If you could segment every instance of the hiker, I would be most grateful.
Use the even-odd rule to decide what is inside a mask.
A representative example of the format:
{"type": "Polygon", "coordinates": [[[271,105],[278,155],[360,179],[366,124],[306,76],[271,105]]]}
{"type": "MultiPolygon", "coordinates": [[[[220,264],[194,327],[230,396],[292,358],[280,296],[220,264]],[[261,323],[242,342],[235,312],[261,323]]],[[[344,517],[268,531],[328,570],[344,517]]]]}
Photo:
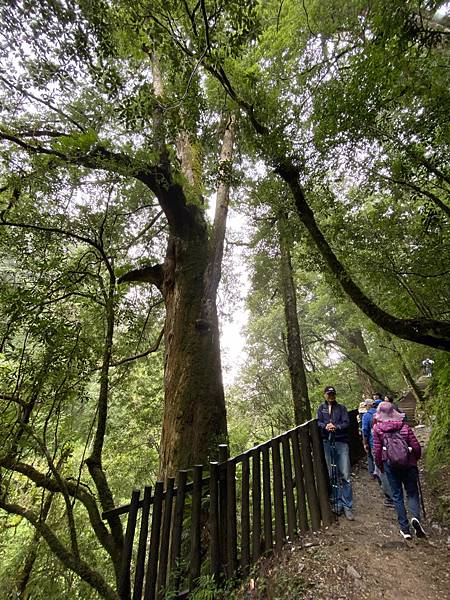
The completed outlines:
{"type": "Polygon", "coordinates": [[[376,402],[382,402],[369,399],[365,401],[368,408],[362,417],[362,429],[363,445],[367,455],[368,469],[369,475],[373,476],[375,464],[374,463],[372,450],[373,444],[372,426],[373,420],[373,414],[376,413],[376,402]]]}
{"type": "Polygon", "coordinates": [[[392,492],[392,496],[400,526],[400,532],[404,539],[411,540],[411,533],[404,502],[403,485],[407,494],[409,509],[412,515],[411,524],[417,536],[422,537],[426,536],[420,521],[421,515],[419,494],[417,461],[421,455],[421,447],[411,428],[404,421],[404,415],[394,409],[391,403],[383,402],[377,407],[376,422],[373,431],[375,463],[382,472],[386,473],[392,492]]]}
{"type": "Polygon", "coordinates": [[[362,420],[364,415],[367,411],[372,405],[374,400],[370,399],[366,399],[359,403],[357,416],[358,428],[359,433],[362,437],[362,420]]]}
{"type": "Polygon", "coordinates": [[[427,377],[432,377],[432,368],[434,364],[434,363],[433,359],[427,358],[422,361],[422,366],[424,374],[427,377]]]}
{"type": "Polygon", "coordinates": [[[386,474],[376,468],[373,456],[373,432],[374,418],[377,412],[377,408],[382,401],[379,397],[380,394],[374,394],[377,398],[376,400],[372,400],[371,406],[363,417],[362,425],[363,441],[363,445],[367,455],[369,474],[379,482],[384,494],[384,506],[391,508],[394,507],[390,485],[386,474]]]}
{"type": "MultiPolygon", "coordinates": [[[[401,412],[398,407],[398,405],[394,402],[394,398],[393,397],[386,394],[384,397],[384,402],[389,402],[397,412],[401,412]]],[[[406,419],[406,414],[405,416],[405,421],[406,419]]]]}
{"type": "Polygon", "coordinates": [[[327,386],[324,390],[324,394],[325,402],[320,405],[317,412],[318,425],[322,434],[325,456],[330,477],[332,479],[331,451],[334,447],[336,454],[336,464],[338,476],[339,496],[335,510],[338,515],[344,513],[348,520],[354,520],[352,509],[352,495],[351,472],[348,438],[349,420],[347,409],[345,406],[336,402],[336,389],[332,386],[327,386]]]}

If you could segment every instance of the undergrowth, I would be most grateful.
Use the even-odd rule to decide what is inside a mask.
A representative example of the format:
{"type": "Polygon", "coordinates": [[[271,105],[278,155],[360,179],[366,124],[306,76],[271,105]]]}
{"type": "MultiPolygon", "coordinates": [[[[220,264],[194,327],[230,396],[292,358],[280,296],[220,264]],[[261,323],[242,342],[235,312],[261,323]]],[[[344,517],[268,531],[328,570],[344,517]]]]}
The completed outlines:
{"type": "Polygon", "coordinates": [[[428,416],[432,426],[432,430],[426,454],[426,469],[428,482],[437,500],[438,518],[450,526],[450,361],[447,355],[443,354],[437,357],[434,372],[434,380],[431,387],[427,410],[428,416]]]}

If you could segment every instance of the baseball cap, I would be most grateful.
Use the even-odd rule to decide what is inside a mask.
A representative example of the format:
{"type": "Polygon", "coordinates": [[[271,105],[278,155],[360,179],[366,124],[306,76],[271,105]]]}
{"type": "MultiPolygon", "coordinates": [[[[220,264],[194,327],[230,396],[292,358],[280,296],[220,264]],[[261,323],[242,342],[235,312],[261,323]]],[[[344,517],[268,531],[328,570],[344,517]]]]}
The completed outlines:
{"type": "Polygon", "coordinates": [[[336,392],[335,388],[331,386],[327,386],[326,388],[325,386],[324,393],[332,393],[336,394],[336,392]]]}

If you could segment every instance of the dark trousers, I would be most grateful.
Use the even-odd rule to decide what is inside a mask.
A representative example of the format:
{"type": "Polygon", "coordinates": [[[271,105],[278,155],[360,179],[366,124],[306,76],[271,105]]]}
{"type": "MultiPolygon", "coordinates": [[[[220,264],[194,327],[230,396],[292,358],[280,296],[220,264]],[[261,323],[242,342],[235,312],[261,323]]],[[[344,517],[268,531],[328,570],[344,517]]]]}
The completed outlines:
{"type": "Polygon", "coordinates": [[[407,496],[409,509],[411,514],[420,521],[421,516],[419,492],[418,487],[418,471],[416,466],[412,466],[404,468],[396,468],[390,467],[385,461],[383,464],[392,492],[392,497],[395,507],[399,524],[402,531],[409,532],[409,524],[405,507],[404,500],[403,487],[405,488],[407,496]]]}

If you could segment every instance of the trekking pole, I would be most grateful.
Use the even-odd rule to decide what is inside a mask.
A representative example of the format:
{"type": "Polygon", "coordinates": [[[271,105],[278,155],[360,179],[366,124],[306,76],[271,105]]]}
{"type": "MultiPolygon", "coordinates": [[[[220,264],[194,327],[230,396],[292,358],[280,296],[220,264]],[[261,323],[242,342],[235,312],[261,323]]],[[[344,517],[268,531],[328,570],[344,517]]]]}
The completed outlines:
{"type": "Polygon", "coordinates": [[[422,488],[421,484],[420,477],[418,469],[417,470],[417,480],[419,493],[421,504],[423,516],[423,518],[426,518],[425,504],[424,503],[422,488]]]}
{"type": "Polygon", "coordinates": [[[338,473],[336,461],[337,456],[336,449],[335,440],[335,436],[334,432],[329,432],[330,456],[330,474],[331,496],[332,510],[337,516],[339,508],[339,486],[338,473]]]}

